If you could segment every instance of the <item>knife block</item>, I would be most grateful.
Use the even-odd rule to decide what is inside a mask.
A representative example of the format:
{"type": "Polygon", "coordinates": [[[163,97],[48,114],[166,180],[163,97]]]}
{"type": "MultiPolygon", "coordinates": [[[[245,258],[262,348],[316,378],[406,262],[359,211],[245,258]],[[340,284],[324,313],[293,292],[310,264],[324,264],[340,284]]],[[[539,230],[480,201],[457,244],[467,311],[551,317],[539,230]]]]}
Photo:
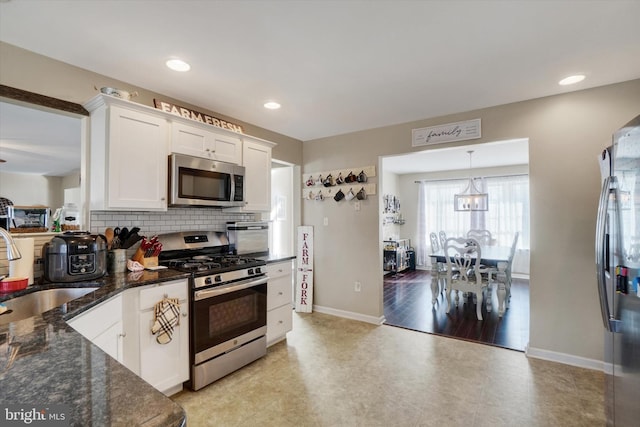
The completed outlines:
{"type": "Polygon", "coordinates": [[[143,257],[141,263],[145,268],[156,267],[158,266],[158,257],[143,257]]]}
{"type": "Polygon", "coordinates": [[[133,254],[132,260],[139,262],[140,264],[146,268],[153,267],[157,267],[158,265],[158,257],[144,257],[144,252],[145,251],[140,248],[138,248],[134,255],[133,254]]]}

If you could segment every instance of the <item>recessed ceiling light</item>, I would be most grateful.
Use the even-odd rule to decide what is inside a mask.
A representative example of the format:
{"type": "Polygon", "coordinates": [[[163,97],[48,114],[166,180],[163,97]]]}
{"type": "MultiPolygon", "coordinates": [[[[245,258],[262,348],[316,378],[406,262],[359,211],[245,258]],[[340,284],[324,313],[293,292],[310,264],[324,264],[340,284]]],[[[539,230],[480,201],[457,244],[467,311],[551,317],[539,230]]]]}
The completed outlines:
{"type": "Polygon", "coordinates": [[[167,67],[175,71],[184,72],[189,71],[191,67],[190,66],[189,64],[179,59],[171,59],[166,62],[167,67]]]}
{"type": "Polygon", "coordinates": [[[577,83],[582,81],[585,79],[585,75],[573,75],[565,78],[559,81],[560,86],[561,85],[569,85],[577,83]]]}
{"type": "Polygon", "coordinates": [[[273,109],[273,110],[281,108],[281,105],[278,103],[273,101],[269,101],[264,104],[264,107],[268,109],[273,109]]]}

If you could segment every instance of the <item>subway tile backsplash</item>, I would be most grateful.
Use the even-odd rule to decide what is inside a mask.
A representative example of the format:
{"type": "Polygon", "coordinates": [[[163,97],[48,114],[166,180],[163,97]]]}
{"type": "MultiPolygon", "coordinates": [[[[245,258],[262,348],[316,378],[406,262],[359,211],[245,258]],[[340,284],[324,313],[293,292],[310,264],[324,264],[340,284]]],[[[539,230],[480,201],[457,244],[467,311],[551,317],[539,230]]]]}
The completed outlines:
{"type": "MultiPolygon", "coordinates": [[[[130,228],[136,226],[141,228],[139,234],[149,237],[154,235],[178,231],[206,230],[221,231],[226,231],[226,222],[231,221],[255,221],[254,213],[236,213],[218,209],[194,207],[190,208],[169,208],[167,212],[129,211],[92,211],[90,216],[91,222],[90,233],[103,233],[108,226],[113,228],[117,226],[130,228]]],[[[43,273],[43,262],[41,252],[42,245],[52,238],[54,234],[40,235],[14,235],[13,238],[30,237],[35,238],[35,254],[34,277],[39,278],[43,273]]],[[[0,275],[9,275],[9,262],[6,256],[6,246],[4,240],[0,238],[0,275]]]]}
{"type": "Polygon", "coordinates": [[[107,227],[140,227],[140,235],[153,236],[151,235],[180,231],[203,230],[226,231],[226,223],[230,221],[254,221],[254,213],[236,213],[218,209],[189,207],[191,208],[169,208],[167,212],[129,211],[91,211],[91,233],[103,233],[107,227]]]}

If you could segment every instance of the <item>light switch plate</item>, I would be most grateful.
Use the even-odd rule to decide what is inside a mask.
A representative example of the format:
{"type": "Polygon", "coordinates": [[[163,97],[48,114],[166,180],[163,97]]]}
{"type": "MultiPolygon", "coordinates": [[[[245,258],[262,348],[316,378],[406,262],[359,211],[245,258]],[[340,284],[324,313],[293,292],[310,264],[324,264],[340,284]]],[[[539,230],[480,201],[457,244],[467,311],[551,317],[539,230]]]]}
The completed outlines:
{"type": "Polygon", "coordinates": [[[360,201],[356,201],[354,205],[355,211],[360,211],[361,205],[360,201]]]}
{"type": "Polygon", "coordinates": [[[324,226],[328,226],[329,220],[328,222],[328,217],[324,217],[323,222],[324,226]]]}

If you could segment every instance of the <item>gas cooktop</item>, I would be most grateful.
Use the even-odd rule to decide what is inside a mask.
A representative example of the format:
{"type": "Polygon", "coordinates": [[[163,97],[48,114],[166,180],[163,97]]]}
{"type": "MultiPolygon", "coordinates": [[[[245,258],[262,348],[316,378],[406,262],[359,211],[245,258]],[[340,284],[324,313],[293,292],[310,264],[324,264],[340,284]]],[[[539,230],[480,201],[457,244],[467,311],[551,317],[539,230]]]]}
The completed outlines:
{"type": "Polygon", "coordinates": [[[185,272],[212,274],[265,265],[265,261],[253,258],[242,257],[235,255],[219,255],[215,256],[207,255],[196,255],[196,256],[163,261],[162,264],[170,268],[185,272]]]}

